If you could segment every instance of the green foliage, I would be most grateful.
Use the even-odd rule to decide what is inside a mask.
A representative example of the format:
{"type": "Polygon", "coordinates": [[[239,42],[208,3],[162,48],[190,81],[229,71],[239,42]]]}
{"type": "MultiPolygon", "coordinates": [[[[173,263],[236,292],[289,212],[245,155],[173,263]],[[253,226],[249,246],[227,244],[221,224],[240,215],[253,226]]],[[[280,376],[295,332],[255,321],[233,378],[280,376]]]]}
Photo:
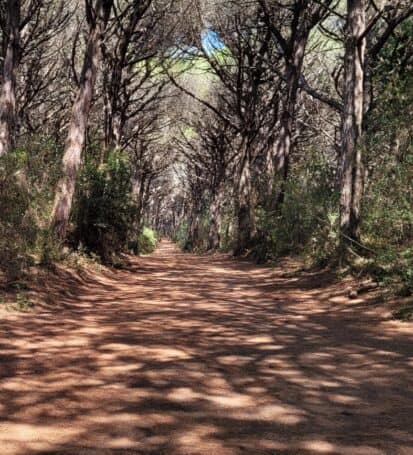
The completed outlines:
{"type": "Polygon", "coordinates": [[[53,268],[55,262],[62,260],[64,256],[63,254],[61,242],[56,238],[54,234],[49,227],[39,230],[38,237],[38,248],[40,259],[40,265],[47,268],[53,268]]]}
{"type": "MultiPolygon", "coordinates": [[[[375,112],[368,118],[366,139],[367,151],[366,161],[369,172],[369,182],[366,191],[362,213],[362,224],[361,229],[363,240],[376,253],[369,263],[368,270],[387,286],[391,287],[400,295],[410,295],[413,291],[413,193],[412,189],[413,173],[413,136],[411,126],[413,119],[413,77],[407,67],[400,64],[405,58],[405,41],[391,38],[377,64],[377,72],[375,80],[378,89],[375,112]]],[[[413,21],[411,20],[403,24],[401,31],[407,37],[411,36],[413,21]]]]}
{"type": "Polygon", "coordinates": [[[176,242],[180,249],[187,251],[191,248],[189,248],[190,242],[190,233],[189,231],[190,227],[188,222],[184,222],[179,225],[179,226],[173,238],[174,242],[176,242]]]}
{"type": "Polygon", "coordinates": [[[365,270],[376,279],[388,288],[392,289],[398,296],[403,297],[409,296],[413,294],[413,248],[407,248],[403,247],[398,249],[389,244],[378,252],[368,263],[365,270]]]}
{"type": "Polygon", "coordinates": [[[337,239],[337,195],[331,184],[333,180],[332,169],[321,152],[314,150],[308,154],[304,163],[296,163],[292,171],[285,190],[285,198],[280,215],[276,216],[263,205],[257,210],[257,225],[258,235],[254,240],[253,251],[256,258],[260,261],[274,260],[278,257],[291,254],[305,254],[320,265],[327,263],[335,252],[337,239]]]}
{"type": "Polygon", "coordinates": [[[2,253],[0,256],[0,267],[11,282],[18,279],[25,269],[33,262],[30,253],[34,246],[36,241],[36,231],[33,216],[30,210],[31,202],[29,189],[26,182],[19,162],[20,154],[11,153],[0,160],[0,249],[2,253]]]}
{"type": "Polygon", "coordinates": [[[185,222],[180,225],[175,236],[175,240],[178,245],[183,251],[192,252],[204,252],[208,250],[209,236],[210,218],[207,210],[204,208],[203,212],[192,218],[191,222],[185,222]]]}
{"type": "Polygon", "coordinates": [[[115,255],[127,249],[129,240],[133,235],[135,223],[136,209],[132,196],[131,167],[127,156],[119,152],[111,152],[105,165],[97,166],[94,161],[88,162],[84,166],[79,179],[73,218],[75,225],[74,239],[77,246],[81,245],[89,252],[98,254],[102,260],[110,262],[115,255]]]}
{"type": "Polygon", "coordinates": [[[220,237],[221,235],[220,241],[221,245],[220,246],[221,251],[225,252],[229,252],[233,250],[234,246],[233,229],[235,225],[235,219],[233,211],[228,209],[224,211],[222,219],[220,237]]]}
{"type": "Polygon", "coordinates": [[[0,158],[0,249],[2,253],[0,257],[0,269],[6,275],[6,279],[11,282],[19,279],[27,269],[31,265],[48,250],[44,257],[51,256],[50,235],[47,228],[55,183],[58,177],[59,148],[49,141],[43,140],[37,141],[33,138],[28,149],[22,148],[9,153],[0,158]]]}
{"type": "Polygon", "coordinates": [[[155,251],[158,243],[158,238],[154,230],[145,226],[142,231],[138,236],[136,241],[130,242],[129,247],[135,254],[149,254],[155,251]]]}

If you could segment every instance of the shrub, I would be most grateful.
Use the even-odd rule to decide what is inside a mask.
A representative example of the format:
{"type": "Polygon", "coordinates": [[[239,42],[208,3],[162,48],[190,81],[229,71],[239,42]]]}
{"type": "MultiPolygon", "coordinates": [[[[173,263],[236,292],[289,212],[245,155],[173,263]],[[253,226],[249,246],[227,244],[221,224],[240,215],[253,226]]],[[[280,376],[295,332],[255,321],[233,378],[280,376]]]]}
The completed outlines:
{"type": "Polygon", "coordinates": [[[53,199],[54,186],[57,176],[58,148],[46,140],[36,141],[34,138],[31,144],[30,152],[22,148],[4,155],[0,160],[0,252],[0,268],[6,276],[8,282],[18,280],[35,260],[43,255],[43,250],[48,248],[49,235],[46,233],[50,210],[53,199]]]}
{"type": "Polygon", "coordinates": [[[376,280],[381,282],[387,287],[392,289],[400,296],[409,296],[413,294],[413,248],[402,248],[398,250],[393,246],[389,245],[378,252],[368,265],[367,270],[376,280]]]}
{"type": "Polygon", "coordinates": [[[95,162],[86,163],[82,171],[79,181],[73,219],[75,226],[73,237],[74,242],[78,246],[82,245],[88,252],[98,254],[102,260],[109,262],[113,259],[115,255],[127,249],[129,241],[133,234],[135,224],[136,208],[132,196],[131,169],[128,157],[120,152],[111,152],[105,165],[97,166],[95,162]]]}
{"type": "Polygon", "coordinates": [[[144,227],[141,234],[139,234],[137,240],[130,243],[130,249],[136,254],[149,254],[153,252],[156,248],[158,243],[158,239],[156,235],[155,231],[148,227],[144,227]]]}
{"type": "Polygon", "coordinates": [[[13,157],[8,157],[1,160],[0,170],[0,269],[5,273],[8,280],[13,281],[19,278],[27,267],[33,262],[31,255],[36,242],[36,228],[32,214],[30,211],[30,194],[22,175],[14,166],[13,157]]]}
{"type": "Polygon", "coordinates": [[[370,177],[364,199],[361,230],[363,240],[375,253],[368,265],[368,271],[380,281],[392,288],[400,295],[409,295],[413,293],[413,196],[412,187],[413,165],[413,153],[411,127],[413,115],[411,108],[413,97],[411,72],[401,73],[389,71],[389,68],[384,67],[377,82],[382,85],[376,108],[369,122],[369,128],[366,140],[368,153],[366,158],[370,177]]]}
{"type": "Polygon", "coordinates": [[[188,251],[191,249],[190,246],[189,223],[187,222],[182,222],[179,226],[174,236],[174,240],[180,248],[184,251],[188,251]]]}
{"type": "Polygon", "coordinates": [[[332,165],[325,156],[316,150],[306,156],[306,163],[295,163],[286,186],[285,197],[281,212],[278,216],[270,212],[264,203],[256,212],[257,220],[257,236],[253,241],[253,253],[258,261],[272,260],[285,255],[305,254],[320,265],[328,262],[335,251],[337,236],[337,194],[332,184],[334,180],[332,165]]]}

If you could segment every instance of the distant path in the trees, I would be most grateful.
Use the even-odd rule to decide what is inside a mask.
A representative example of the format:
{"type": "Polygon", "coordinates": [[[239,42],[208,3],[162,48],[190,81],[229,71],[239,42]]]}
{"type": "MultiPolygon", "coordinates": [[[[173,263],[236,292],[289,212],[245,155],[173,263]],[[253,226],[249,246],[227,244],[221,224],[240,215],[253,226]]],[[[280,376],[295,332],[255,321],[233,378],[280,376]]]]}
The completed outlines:
{"type": "MultiPolygon", "coordinates": [[[[413,454],[413,326],[392,321],[376,306],[360,301],[348,301],[343,284],[329,282],[327,277],[306,273],[295,276],[222,256],[199,256],[179,253],[170,243],[164,242],[153,256],[133,260],[129,271],[103,271],[72,283],[67,276],[59,285],[70,289],[54,304],[50,303],[32,313],[1,315],[0,328],[0,454],[166,454],[349,454],[413,454]]],[[[51,297],[58,290],[50,288],[51,297]]]]}

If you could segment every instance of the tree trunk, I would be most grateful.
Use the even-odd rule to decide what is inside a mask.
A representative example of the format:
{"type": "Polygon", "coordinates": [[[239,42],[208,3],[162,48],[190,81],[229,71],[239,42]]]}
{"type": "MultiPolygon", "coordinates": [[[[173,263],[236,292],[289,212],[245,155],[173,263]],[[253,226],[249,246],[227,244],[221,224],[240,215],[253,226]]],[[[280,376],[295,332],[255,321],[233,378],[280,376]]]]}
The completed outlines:
{"type": "Polygon", "coordinates": [[[72,109],[71,119],[63,159],[63,176],[58,183],[52,218],[52,225],[58,237],[62,239],[66,238],[76,182],[81,162],[82,151],[85,145],[88,122],[96,78],[102,35],[110,15],[112,1],[98,0],[95,10],[98,15],[90,26],[89,35],[80,82],[76,99],[72,109]]]}
{"type": "Polygon", "coordinates": [[[222,189],[218,188],[214,194],[210,209],[210,215],[211,219],[209,233],[209,250],[215,250],[219,249],[221,242],[221,230],[222,218],[221,214],[223,198],[222,197],[222,189]]]}
{"type": "Polygon", "coordinates": [[[254,229],[254,214],[252,196],[252,189],[249,152],[245,152],[244,155],[244,159],[241,165],[238,187],[237,216],[237,241],[234,253],[236,255],[240,255],[246,252],[247,249],[251,242],[252,233],[254,229]]]}
{"type": "Polygon", "coordinates": [[[345,42],[344,77],[344,107],[342,123],[341,178],[340,221],[341,243],[344,247],[353,240],[357,240],[359,236],[360,210],[361,199],[363,191],[363,177],[361,144],[364,103],[364,74],[365,40],[363,36],[366,27],[365,10],[365,0],[348,0],[347,5],[348,11],[345,42]]]}
{"type": "Polygon", "coordinates": [[[271,207],[271,211],[275,214],[280,214],[285,197],[286,184],[288,179],[290,157],[293,151],[293,137],[295,125],[296,108],[299,89],[299,82],[303,64],[305,51],[308,38],[308,32],[302,32],[302,36],[296,40],[290,56],[287,61],[286,78],[286,89],[284,98],[282,102],[282,110],[280,119],[278,136],[274,146],[273,158],[274,162],[272,168],[275,174],[282,177],[278,194],[274,194],[272,182],[270,187],[271,207]]]}
{"type": "MultiPolygon", "coordinates": [[[[112,129],[112,112],[109,93],[109,71],[107,67],[104,70],[102,80],[103,78],[103,106],[104,104],[103,112],[104,124],[103,129],[104,135],[103,142],[103,146],[101,150],[100,159],[100,164],[102,165],[106,162],[109,151],[111,147],[112,129]]],[[[104,55],[106,51],[104,46],[102,46],[102,54],[104,55]]]]}
{"type": "Polygon", "coordinates": [[[191,251],[197,250],[200,246],[200,233],[201,219],[201,215],[198,208],[193,214],[191,218],[189,229],[189,237],[187,240],[186,249],[191,251]]]}
{"type": "Polygon", "coordinates": [[[19,59],[20,23],[20,0],[7,0],[7,34],[8,32],[6,51],[3,66],[3,77],[0,96],[0,157],[14,148],[14,133],[16,118],[16,70],[19,59]]]}
{"type": "Polygon", "coordinates": [[[144,203],[145,189],[145,184],[146,182],[145,175],[135,175],[132,182],[132,195],[136,204],[135,221],[135,229],[139,236],[142,232],[143,228],[143,223],[142,216],[144,203]]]}

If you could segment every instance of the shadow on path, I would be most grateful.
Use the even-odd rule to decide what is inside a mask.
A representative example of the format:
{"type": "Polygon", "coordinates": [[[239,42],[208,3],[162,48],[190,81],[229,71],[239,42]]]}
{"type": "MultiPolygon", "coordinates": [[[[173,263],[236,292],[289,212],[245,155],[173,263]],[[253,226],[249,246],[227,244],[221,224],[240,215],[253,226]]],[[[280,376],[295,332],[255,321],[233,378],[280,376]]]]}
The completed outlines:
{"type": "Polygon", "coordinates": [[[165,242],[154,256],[134,260],[129,271],[108,272],[79,282],[53,307],[49,306],[30,314],[8,314],[0,322],[0,454],[215,454],[413,454],[413,326],[389,320],[374,306],[346,301],[342,285],[307,274],[286,278],[282,270],[260,267],[226,258],[188,255],[177,252],[171,244],[165,242]]]}

